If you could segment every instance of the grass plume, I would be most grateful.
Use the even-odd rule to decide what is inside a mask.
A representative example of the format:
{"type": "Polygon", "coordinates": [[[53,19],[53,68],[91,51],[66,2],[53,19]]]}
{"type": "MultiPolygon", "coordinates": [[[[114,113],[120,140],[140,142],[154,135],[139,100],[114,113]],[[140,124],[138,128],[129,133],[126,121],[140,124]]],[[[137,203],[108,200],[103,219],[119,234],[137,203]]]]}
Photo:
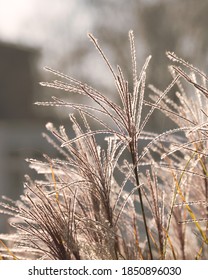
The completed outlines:
{"type": "Polygon", "coordinates": [[[14,202],[4,197],[0,205],[1,213],[9,215],[9,221],[13,228],[12,234],[0,234],[1,244],[8,244],[0,247],[1,258],[34,259],[143,259],[208,259],[208,168],[207,164],[208,138],[208,104],[207,75],[171,52],[167,52],[167,57],[175,64],[168,67],[173,80],[163,92],[151,85],[150,101],[145,99],[147,71],[151,56],[147,58],[139,74],[137,69],[136,50],[133,32],[129,31],[129,36],[132,70],[132,83],[127,80],[120,66],[114,69],[93,35],[88,35],[106,64],[114,79],[117,101],[113,101],[107,96],[89,85],[48,67],[44,69],[58,78],[53,81],[40,83],[42,86],[65,91],[67,98],[63,99],[53,96],[51,101],[35,103],[38,105],[64,107],[69,108],[69,120],[75,136],[67,135],[64,125],[57,128],[51,123],[46,124],[47,133],[43,133],[43,137],[57,150],[58,158],[52,158],[48,155],[43,155],[43,160],[27,159],[30,167],[45,177],[41,180],[26,177],[24,193],[19,200],[14,202]],[[154,110],[158,110],[175,123],[175,127],[160,134],[145,131],[147,123],[152,121],[154,110]],[[82,95],[89,99],[88,104],[69,102],[71,93],[82,95]],[[143,117],[144,105],[150,109],[143,117]],[[91,120],[98,125],[92,130],[91,120]],[[185,91],[184,84],[191,85],[185,91]],[[189,243],[190,238],[193,242],[189,243]]]}

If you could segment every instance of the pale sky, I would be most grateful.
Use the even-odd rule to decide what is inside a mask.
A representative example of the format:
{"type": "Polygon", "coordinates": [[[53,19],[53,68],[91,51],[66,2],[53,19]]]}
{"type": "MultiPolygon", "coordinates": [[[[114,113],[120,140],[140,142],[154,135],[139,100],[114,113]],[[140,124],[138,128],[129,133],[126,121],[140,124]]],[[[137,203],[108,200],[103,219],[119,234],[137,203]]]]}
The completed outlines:
{"type": "Polygon", "coordinates": [[[14,41],[20,37],[22,32],[21,29],[24,24],[33,14],[34,6],[35,1],[19,0],[18,1],[12,0],[0,0],[0,38],[4,40],[14,41]]]}
{"type": "Polygon", "coordinates": [[[57,53],[61,47],[62,51],[70,49],[70,45],[72,42],[76,43],[76,39],[79,38],[87,37],[87,32],[89,32],[92,24],[91,18],[86,7],[83,7],[83,0],[6,0],[0,0],[0,41],[15,43],[41,48],[43,54],[57,53]]]}

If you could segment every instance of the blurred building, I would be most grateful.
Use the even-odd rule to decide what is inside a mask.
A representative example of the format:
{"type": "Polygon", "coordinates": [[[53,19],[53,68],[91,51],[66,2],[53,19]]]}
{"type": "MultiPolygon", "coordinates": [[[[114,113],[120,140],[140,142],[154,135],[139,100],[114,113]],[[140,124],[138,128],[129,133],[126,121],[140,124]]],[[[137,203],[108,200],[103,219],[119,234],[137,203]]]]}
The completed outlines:
{"type": "MultiPolygon", "coordinates": [[[[3,195],[7,196],[13,199],[17,199],[21,192],[23,187],[24,175],[30,171],[26,162],[25,163],[25,158],[32,157],[39,157],[45,148],[46,144],[42,138],[41,135],[44,125],[44,121],[40,118],[34,109],[35,106],[33,105],[36,91],[42,89],[38,85],[38,75],[36,65],[39,54],[37,50],[15,45],[8,44],[0,42],[0,197],[3,195]]],[[[6,219],[5,221],[1,215],[0,224],[0,232],[4,232],[6,229],[6,219]]]]}

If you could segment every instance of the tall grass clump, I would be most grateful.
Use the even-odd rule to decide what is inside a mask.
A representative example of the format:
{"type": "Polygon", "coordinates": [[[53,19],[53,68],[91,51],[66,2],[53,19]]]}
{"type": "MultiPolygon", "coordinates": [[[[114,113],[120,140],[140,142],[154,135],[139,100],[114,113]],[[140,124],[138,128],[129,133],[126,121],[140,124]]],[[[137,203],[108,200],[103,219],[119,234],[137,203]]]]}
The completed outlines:
{"type": "Polygon", "coordinates": [[[70,136],[63,125],[57,128],[51,122],[46,125],[47,133],[42,134],[60,155],[56,158],[52,158],[48,155],[43,155],[43,160],[27,159],[31,167],[45,178],[33,180],[27,176],[23,196],[17,201],[12,201],[8,198],[4,197],[1,203],[1,212],[10,216],[9,221],[13,228],[10,234],[0,234],[1,244],[0,250],[2,259],[107,259],[119,260],[142,259],[208,259],[208,164],[207,160],[208,150],[208,103],[207,76],[202,72],[173,53],[167,51],[167,57],[175,64],[168,67],[173,80],[163,92],[152,85],[148,86],[152,93],[147,101],[145,94],[147,70],[151,57],[147,58],[140,72],[137,71],[135,41],[131,30],[129,36],[132,67],[132,83],[127,81],[120,67],[113,68],[95,38],[89,33],[89,37],[102,57],[113,77],[117,94],[117,102],[112,101],[109,97],[88,85],[48,67],[44,68],[58,78],[51,82],[41,82],[43,86],[65,91],[66,98],[53,97],[50,102],[37,102],[38,105],[64,107],[69,108],[70,136]],[[150,121],[155,110],[159,110],[174,123],[176,127],[159,134],[146,131],[146,126],[150,121]],[[90,100],[86,103],[70,102],[70,93],[81,95],[90,100]],[[145,105],[149,111],[143,111],[145,105]]]}

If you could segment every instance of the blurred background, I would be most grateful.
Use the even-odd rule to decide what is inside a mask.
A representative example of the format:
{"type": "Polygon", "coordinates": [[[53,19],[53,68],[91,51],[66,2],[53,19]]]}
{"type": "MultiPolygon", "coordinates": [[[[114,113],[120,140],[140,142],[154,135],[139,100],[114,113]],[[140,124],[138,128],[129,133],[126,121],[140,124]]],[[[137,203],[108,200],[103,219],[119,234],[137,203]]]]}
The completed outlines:
{"type": "MultiPolygon", "coordinates": [[[[174,51],[177,55],[182,57],[206,72],[208,68],[208,1],[202,0],[121,0],[117,1],[111,0],[17,0],[0,0],[0,196],[5,195],[17,200],[21,193],[25,174],[33,175],[24,158],[40,158],[44,152],[53,155],[50,145],[42,138],[41,134],[45,129],[45,122],[50,121],[55,121],[59,124],[67,123],[68,111],[34,106],[35,101],[49,100],[51,95],[62,96],[67,94],[40,87],[38,82],[55,78],[42,69],[46,65],[90,84],[99,90],[112,96],[115,91],[113,79],[103,61],[87,36],[88,31],[93,34],[108,57],[113,66],[120,65],[123,69],[124,74],[131,80],[131,62],[128,37],[128,32],[131,28],[135,34],[138,64],[138,70],[142,67],[146,57],[151,53],[152,59],[149,67],[147,81],[162,90],[166,88],[171,79],[167,69],[168,61],[165,55],[166,50],[174,51]]],[[[156,131],[161,131],[172,125],[161,115],[157,113],[148,129],[156,131]]],[[[0,218],[0,232],[6,231],[6,221],[0,218]]],[[[147,88],[146,95],[149,93],[147,88]]]]}

